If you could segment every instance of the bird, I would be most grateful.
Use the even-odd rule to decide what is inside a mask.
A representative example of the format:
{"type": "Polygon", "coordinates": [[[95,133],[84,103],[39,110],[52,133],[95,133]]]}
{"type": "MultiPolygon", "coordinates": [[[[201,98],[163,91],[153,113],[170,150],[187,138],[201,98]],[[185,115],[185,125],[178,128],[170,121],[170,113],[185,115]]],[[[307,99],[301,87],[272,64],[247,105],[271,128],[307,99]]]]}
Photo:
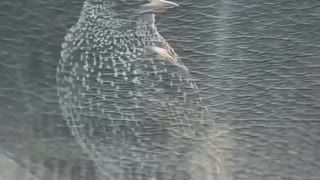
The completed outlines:
{"type": "Polygon", "coordinates": [[[214,124],[207,107],[203,104],[197,82],[176,52],[159,32],[155,24],[155,14],[169,8],[178,7],[177,3],[161,0],[85,0],[77,23],[70,28],[61,46],[61,57],[58,63],[56,76],[57,84],[57,92],[62,113],[67,125],[85,153],[94,161],[100,173],[109,180],[145,179],[150,180],[163,179],[182,176],[186,179],[191,179],[187,168],[181,164],[191,165],[187,157],[196,146],[206,138],[206,133],[214,124]]]}

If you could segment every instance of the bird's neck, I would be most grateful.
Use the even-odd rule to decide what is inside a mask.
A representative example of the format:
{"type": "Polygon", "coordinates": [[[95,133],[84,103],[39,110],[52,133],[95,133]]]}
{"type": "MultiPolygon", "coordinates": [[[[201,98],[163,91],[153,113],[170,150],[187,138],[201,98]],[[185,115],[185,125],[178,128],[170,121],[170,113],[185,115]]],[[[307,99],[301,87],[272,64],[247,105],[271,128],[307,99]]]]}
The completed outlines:
{"type": "Polygon", "coordinates": [[[152,34],[156,32],[157,30],[155,24],[155,15],[152,13],[144,13],[137,16],[137,17],[135,21],[135,29],[138,31],[145,31],[147,33],[152,34]]]}

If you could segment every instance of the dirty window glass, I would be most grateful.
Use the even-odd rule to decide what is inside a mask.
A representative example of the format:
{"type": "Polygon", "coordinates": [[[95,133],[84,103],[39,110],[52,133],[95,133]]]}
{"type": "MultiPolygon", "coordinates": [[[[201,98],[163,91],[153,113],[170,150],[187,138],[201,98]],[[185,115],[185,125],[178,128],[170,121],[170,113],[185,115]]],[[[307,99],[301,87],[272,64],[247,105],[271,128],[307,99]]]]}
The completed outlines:
{"type": "Polygon", "coordinates": [[[273,1],[215,0],[194,1],[190,0],[136,0],[22,1],[1,0],[0,5],[0,173],[1,180],[155,180],[232,180],[267,179],[315,180],[319,178],[320,98],[320,33],[320,1],[277,0],[273,1]]]}

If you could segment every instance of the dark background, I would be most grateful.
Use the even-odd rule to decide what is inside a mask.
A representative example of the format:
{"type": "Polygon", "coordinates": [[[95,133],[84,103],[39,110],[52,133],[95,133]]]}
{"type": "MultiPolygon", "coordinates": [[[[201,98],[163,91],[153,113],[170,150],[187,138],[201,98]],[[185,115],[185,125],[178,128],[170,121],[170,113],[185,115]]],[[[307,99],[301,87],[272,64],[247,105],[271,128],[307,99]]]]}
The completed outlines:
{"type": "MultiPolygon", "coordinates": [[[[226,152],[226,168],[234,180],[319,180],[320,174],[320,1],[282,0],[267,1],[257,0],[175,0],[182,6],[157,16],[158,29],[176,50],[196,77],[203,80],[204,94],[208,97],[207,102],[213,112],[217,123],[224,124],[227,133],[222,136],[227,142],[224,148],[226,152]]],[[[60,45],[67,31],[78,19],[83,1],[68,0],[1,0],[0,6],[0,178],[5,180],[30,178],[42,180],[61,179],[87,180],[96,178],[93,165],[75,142],[64,122],[57,101],[56,93],[55,70],[60,54],[60,45]]]]}

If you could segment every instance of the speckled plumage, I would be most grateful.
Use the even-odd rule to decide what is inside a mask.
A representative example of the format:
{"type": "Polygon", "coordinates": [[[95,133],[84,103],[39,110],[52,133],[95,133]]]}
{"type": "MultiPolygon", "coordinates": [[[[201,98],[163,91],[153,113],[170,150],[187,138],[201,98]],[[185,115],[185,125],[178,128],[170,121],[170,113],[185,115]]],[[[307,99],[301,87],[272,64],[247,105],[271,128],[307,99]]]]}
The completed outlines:
{"type": "Polygon", "coordinates": [[[135,10],[129,11],[120,6],[116,0],[92,0],[85,2],[79,21],[71,28],[62,45],[61,57],[57,71],[58,94],[62,110],[67,123],[77,140],[85,151],[96,163],[103,174],[111,180],[127,180],[129,175],[132,179],[142,179],[153,180],[158,179],[159,173],[169,177],[174,175],[178,167],[185,162],[193,146],[205,138],[207,126],[213,126],[212,120],[207,114],[206,108],[201,104],[196,85],[188,71],[173,50],[158,32],[154,24],[154,16],[151,12],[142,14],[135,10]],[[176,63],[152,51],[148,47],[158,47],[166,50],[176,58],[176,63]]]}

